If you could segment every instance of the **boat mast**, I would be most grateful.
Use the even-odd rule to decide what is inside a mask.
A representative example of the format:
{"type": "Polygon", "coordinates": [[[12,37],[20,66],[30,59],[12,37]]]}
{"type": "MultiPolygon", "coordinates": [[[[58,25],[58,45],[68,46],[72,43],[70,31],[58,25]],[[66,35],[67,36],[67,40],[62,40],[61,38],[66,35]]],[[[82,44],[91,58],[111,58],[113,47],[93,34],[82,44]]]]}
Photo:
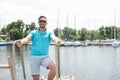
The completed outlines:
{"type": "Polygon", "coordinates": [[[116,7],[114,10],[114,39],[116,39],[116,28],[115,30],[116,24],[116,7]]]}
{"type": "Polygon", "coordinates": [[[66,29],[67,37],[67,41],[68,39],[68,14],[67,12],[67,18],[66,23],[67,31],[66,29]]]}
{"type": "MultiPolygon", "coordinates": [[[[76,14],[74,14],[74,28],[76,32],[74,33],[77,35],[76,23],[76,14]]],[[[74,40],[75,40],[75,39],[74,38],[74,40]]]]}
{"type": "Polygon", "coordinates": [[[58,9],[58,12],[57,23],[58,35],[59,38],[61,38],[59,29],[60,25],[59,27],[60,15],[60,9],[58,9]]]}

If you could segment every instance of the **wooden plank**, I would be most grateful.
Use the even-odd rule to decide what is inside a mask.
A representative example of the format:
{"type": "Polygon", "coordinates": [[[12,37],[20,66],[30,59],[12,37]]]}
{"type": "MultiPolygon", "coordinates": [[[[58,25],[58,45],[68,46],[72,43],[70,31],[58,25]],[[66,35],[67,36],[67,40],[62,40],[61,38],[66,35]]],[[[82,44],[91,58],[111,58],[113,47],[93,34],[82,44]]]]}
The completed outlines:
{"type": "Polygon", "coordinates": [[[73,76],[61,76],[61,78],[59,79],[64,80],[75,80],[73,76]]]}
{"type": "MultiPolygon", "coordinates": [[[[75,80],[74,76],[61,76],[61,78],[60,79],[56,78],[52,79],[55,80],[75,80]]],[[[44,75],[43,80],[48,80],[46,75],[45,77],[44,75]]]]}
{"type": "Polygon", "coordinates": [[[9,69],[9,65],[0,65],[0,69],[9,69]]]}

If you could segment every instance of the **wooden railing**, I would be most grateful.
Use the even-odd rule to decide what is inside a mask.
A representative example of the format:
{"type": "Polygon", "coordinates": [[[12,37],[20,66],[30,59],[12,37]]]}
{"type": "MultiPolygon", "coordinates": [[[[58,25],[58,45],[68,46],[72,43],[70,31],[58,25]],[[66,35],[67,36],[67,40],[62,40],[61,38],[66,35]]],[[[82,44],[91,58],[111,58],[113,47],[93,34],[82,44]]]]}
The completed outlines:
{"type": "Polygon", "coordinates": [[[12,80],[15,80],[15,76],[13,66],[13,62],[11,56],[8,56],[8,65],[0,65],[0,69],[10,69],[11,76],[12,80]]]}

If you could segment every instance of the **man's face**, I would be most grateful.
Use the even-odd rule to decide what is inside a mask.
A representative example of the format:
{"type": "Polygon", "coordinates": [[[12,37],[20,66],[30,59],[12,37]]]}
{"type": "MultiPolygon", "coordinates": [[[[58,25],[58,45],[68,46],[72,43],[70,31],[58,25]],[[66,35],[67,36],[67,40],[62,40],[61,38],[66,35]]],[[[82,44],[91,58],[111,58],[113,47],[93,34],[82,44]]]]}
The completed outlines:
{"type": "Polygon", "coordinates": [[[38,22],[39,27],[41,28],[45,28],[45,27],[47,24],[47,20],[44,18],[40,18],[38,22]]]}

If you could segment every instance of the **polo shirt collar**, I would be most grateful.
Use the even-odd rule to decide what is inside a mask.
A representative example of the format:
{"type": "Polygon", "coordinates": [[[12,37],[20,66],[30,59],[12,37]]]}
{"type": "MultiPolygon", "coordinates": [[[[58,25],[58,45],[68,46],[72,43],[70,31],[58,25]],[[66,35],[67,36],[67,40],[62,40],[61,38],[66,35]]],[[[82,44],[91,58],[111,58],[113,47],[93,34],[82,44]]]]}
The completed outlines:
{"type": "Polygon", "coordinates": [[[42,34],[46,33],[47,31],[47,27],[46,29],[43,33],[42,31],[41,33],[40,28],[37,28],[38,31],[42,34]]]}

